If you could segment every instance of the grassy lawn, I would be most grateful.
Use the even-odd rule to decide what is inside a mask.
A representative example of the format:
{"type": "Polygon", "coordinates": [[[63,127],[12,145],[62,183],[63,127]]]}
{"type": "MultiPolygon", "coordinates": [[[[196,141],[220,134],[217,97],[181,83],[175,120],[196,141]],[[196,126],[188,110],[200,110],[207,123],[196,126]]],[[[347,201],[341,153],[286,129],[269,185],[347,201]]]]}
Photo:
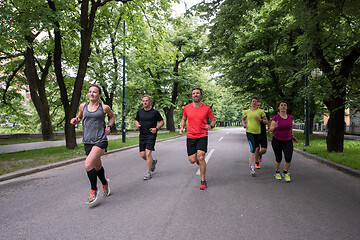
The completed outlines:
{"type": "Polygon", "coordinates": [[[295,148],[305,151],[311,154],[319,156],[324,158],[341,164],[356,169],[360,169],[360,141],[356,140],[344,140],[344,151],[341,153],[335,153],[337,152],[329,153],[327,151],[326,140],[326,136],[312,134],[310,137],[310,145],[307,147],[304,146],[305,140],[304,133],[293,131],[294,135],[299,141],[299,143],[294,145],[295,148]]]}
{"type": "MultiPolygon", "coordinates": [[[[71,159],[76,157],[85,156],[83,144],[78,144],[78,148],[70,150],[65,147],[65,146],[31,150],[14,153],[8,153],[0,154],[0,175],[16,171],[18,170],[30,168],[51,163],[59,162],[67,159],[71,159]]],[[[109,143],[108,150],[111,150],[133,145],[138,145],[138,137],[130,137],[126,139],[126,143],[122,143],[122,139],[110,140],[109,143]]],[[[173,133],[164,133],[158,134],[157,139],[163,139],[168,138],[179,135],[179,132],[173,133]]]]}

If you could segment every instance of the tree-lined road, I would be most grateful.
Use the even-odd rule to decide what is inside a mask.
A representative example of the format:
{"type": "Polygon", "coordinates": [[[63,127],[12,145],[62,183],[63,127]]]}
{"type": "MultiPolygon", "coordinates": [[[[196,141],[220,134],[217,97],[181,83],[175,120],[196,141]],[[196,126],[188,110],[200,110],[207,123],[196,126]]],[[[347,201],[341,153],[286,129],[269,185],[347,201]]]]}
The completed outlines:
{"type": "Polygon", "coordinates": [[[208,182],[208,190],[199,191],[200,177],[197,173],[198,166],[188,163],[184,137],[157,143],[154,157],[160,161],[152,179],[147,181],[142,180],[145,170],[145,162],[140,158],[137,148],[106,155],[102,158],[106,173],[111,180],[112,194],[107,198],[100,197],[93,206],[85,205],[89,192],[89,184],[82,162],[63,167],[46,171],[0,183],[0,239],[7,239],[141,239],[185,239],[301,239],[357,239],[360,235],[360,180],[295,153],[291,170],[293,182],[276,181],[273,177],[273,153],[270,146],[255,179],[249,175],[248,156],[249,149],[244,130],[239,128],[211,131],[209,135],[207,178],[208,182]]]}

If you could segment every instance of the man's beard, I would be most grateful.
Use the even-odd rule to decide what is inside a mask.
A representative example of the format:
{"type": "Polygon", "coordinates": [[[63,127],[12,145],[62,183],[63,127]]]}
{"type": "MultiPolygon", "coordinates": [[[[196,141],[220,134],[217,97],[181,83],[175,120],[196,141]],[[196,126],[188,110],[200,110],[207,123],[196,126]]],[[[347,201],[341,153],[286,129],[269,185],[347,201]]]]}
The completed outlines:
{"type": "Polygon", "coordinates": [[[196,103],[202,102],[201,101],[202,98],[201,97],[197,98],[193,98],[193,101],[196,103]]]}

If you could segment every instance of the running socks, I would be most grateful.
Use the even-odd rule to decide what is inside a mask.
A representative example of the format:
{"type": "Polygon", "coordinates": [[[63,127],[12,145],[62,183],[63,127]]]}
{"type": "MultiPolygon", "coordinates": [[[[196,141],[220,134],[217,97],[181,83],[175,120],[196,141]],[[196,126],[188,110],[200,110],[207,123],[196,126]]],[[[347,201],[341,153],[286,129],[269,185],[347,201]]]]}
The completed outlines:
{"type": "Polygon", "coordinates": [[[102,183],[102,185],[106,185],[107,183],[107,181],[105,177],[105,172],[103,167],[101,167],[101,169],[96,171],[97,173],[98,178],[99,178],[102,183]]]}
{"type": "Polygon", "coordinates": [[[97,190],[97,172],[94,167],[92,170],[88,171],[87,172],[88,177],[90,181],[92,191],[93,190],[97,190]]]}

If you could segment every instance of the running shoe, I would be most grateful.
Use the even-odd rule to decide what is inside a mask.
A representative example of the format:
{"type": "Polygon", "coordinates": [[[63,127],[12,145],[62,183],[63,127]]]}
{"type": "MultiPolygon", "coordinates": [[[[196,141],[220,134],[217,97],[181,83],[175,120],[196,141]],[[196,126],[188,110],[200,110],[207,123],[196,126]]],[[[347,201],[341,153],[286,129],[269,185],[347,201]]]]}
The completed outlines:
{"type": "Polygon", "coordinates": [[[259,162],[256,162],[255,164],[255,168],[260,169],[260,167],[259,162]]]}
{"type": "Polygon", "coordinates": [[[207,184],[206,180],[201,180],[201,183],[200,190],[205,190],[207,188],[207,184]]]}
{"type": "Polygon", "coordinates": [[[107,183],[106,185],[102,185],[103,189],[103,193],[104,197],[105,197],[109,196],[111,191],[110,188],[110,179],[107,179],[107,183]]]}
{"type": "Polygon", "coordinates": [[[278,172],[277,171],[274,175],[274,176],[277,180],[281,180],[282,179],[280,173],[278,172]]]}
{"type": "Polygon", "coordinates": [[[255,177],[256,176],[254,166],[251,166],[250,168],[250,172],[251,176],[255,177]]]}
{"type": "Polygon", "coordinates": [[[283,176],[285,180],[285,182],[291,182],[290,173],[286,173],[284,174],[283,175],[283,176]]]}
{"type": "Polygon", "coordinates": [[[156,167],[157,162],[158,161],[154,159],[152,162],[151,172],[154,172],[156,167]]]}
{"type": "Polygon", "coordinates": [[[91,190],[89,198],[87,202],[85,203],[89,204],[93,204],[95,201],[96,203],[96,201],[98,197],[98,190],[91,190]]]}
{"type": "Polygon", "coordinates": [[[259,154],[259,162],[262,162],[262,156],[263,155],[259,154]]]}
{"type": "Polygon", "coordinates": [[[151,173],[152,172],[146,172],[146,173],[143,179],[146,180],[148,180],[152,178],[151,173]]]}

